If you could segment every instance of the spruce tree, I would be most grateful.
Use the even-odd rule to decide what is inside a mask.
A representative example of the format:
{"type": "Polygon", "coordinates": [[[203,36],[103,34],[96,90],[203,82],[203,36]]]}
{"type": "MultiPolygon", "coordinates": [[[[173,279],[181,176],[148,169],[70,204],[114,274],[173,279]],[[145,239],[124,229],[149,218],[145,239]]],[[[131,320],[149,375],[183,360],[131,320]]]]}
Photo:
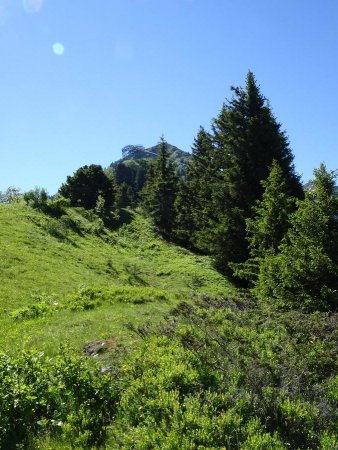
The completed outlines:
{"type": "Polygon", "coordinates": [[[338,202],[334,187],[335,173],[327,171],[323,164],[314,172],[315,176],[312,189],[306,192],[305,200],[299,202],[298,210],[292,215],[290,228],[279,248],[279,253],[265,258],[261,266],[255,293],[263,299],[274,299],[277,304],[289,307],[297,307],[307,309],[338,308],[338,222],[337,218],[338,202]]]}
{"type": "Polygon", "coordinates": [[[176,174],[175,168],[168,151],[166,142],[163,137],[161,137],[159,150],[157,158],[153,167],[149,172],[148,180],[143,190],[144,206],[153,219],[156,226],[163,232],[170,233],[174,224],[175,216],[175,207],[174,207],[178,186],[178,178],[176,174]]]}
{"type": "Polygon", "coordinates": [[[230,196],[229,200],[245,211],[250,210],[255,201],[261,198],[263,191],[261,181],[267,179],[273,160],[281,166],[290,194],[297,196],[302,196],[302,188],[298,177],[295,173],[293,162],[293,156],[285,132],[281,130],[281,126],[276,120],[267,101],[260,91],[252,72],[248,72],[245,89],[231,87],[235,95],[228,103],[224,104],[220,114],[213,122],[214,140],[217,150],[219,170],[223,172],[225,181],[228,185],[227,189],[230,196]]]}
{"type": "Polygon", "coordinates": [[[250,256],[262,258],[268,252],[276,253],[281,242],[289,227],[289,217],[294,207],[294,199],[288,195],[287,184],[285,181],[281,167],[274,160],[268,179],[261,182],[264,189],[262,199],[257,201],[252,210],[253,217],[246,220],[247,238],[249,245],[250,256]]]}
{"type": "Polygon", "coordinates": [[[192,157],[188,167],[186,186],[185,187],[186,201],[189,205],[189,208],[185,207],[186,213],[190,219],[190,240],[193,246],[207,252],[212,252],[212,243],[210,239],[210,230],[212,222],[216,219],[217,215],[213,203],[213,195],[215,182],[214,149],[211,135],[207,133],[205,129],[201,127],[194,141],[192,148],[192,157]]]}
{"type": "Polygon", "coordinates": [[[193,198],[188,184],[185,179],[180,178],[178,184],[178,188],[174,206],[175,212],[175,219],[174,223],[173,236],[177,242],[184,246],[191,247],[192,245],[192,236],[194,232],[195,228],[195,223],[192,214],[192,204],[193,198]]]}
{"type": "Polygon", "coordinates": [[[285,180],[287,194],[302,197],[302,187],[293,165],[293,156],[285,132],[281,130],[281,126],[276,120],[267,101],[260,91],[253,74],[248,72],[245,88],[232,88],[233,98],[224,104],[219,115],[213,120],[212,133],[208,136],[210,144],[199,170],[191,171],[188,178],[192,189],[192,195],[200,201],[194,207],[193,214],[198,225],[194,233],[197,246],[214,254],[218,267],[228,272],[230,262],[241,263],[250,256],[246,236],[246,219],[252,217],[252,208],[256,201],[262,198],[264,188],[260,181],[267,180],[273,159],[280,165],[285,180]]]}
{"type": "Polygon", "coordinates": [[[245,263],[235,264],[232,267],[236,276],[246,279],[252,283],[255,283],[260,264],[266,256],[274,254],[278,252],[279,246],[289,227],[290,214],[294,209],[295,199],[289,196],[287,190],[287,186],[280,166],[274,160],[268,179],[261,182],[264,189],[264,192],[261,200],[257,200],[252,209],[252,217],[246,220],[246,231],[250,257],[245,263]]]}

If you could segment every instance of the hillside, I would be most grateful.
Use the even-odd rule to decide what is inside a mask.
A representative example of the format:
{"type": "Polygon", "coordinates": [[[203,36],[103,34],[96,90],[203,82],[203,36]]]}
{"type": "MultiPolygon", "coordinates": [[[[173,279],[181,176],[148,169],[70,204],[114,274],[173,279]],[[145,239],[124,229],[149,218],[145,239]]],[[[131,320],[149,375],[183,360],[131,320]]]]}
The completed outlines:
{"type": "Polygon", "coordinates": [[[42,188],[3,199],[10,204],[0,204],[0,369],[0,449],[12,450],[105,449],[132,450],[281,450],[338,449],[338,253],[336,176],[321,163],[305,193],[292,162],[293,156],[285,133],[276,120],[251,71],[247,73],[245,89],[233,88],[234,98],[224,104],[219,116],[213,120],[211,134],[201,127],[195,140],[187,179],[179,179],[169,158],[184,163],[185,154],[161,140],[161,147],[126,146],[121,160],[107,170],[97,165],[83,166],[58,190],[61,195],[50,198],[42,188]]]}
{"type": "Polygon", "coordinates": [[[3,352],[0,356],[0,447],[9,450],[20,448],[50,450],[73,449],[175,449],[179,450],[212,449],[332,449],[338,446],[337,423],[338,364],[337,360],[338,314],[316,311],[312,313],[294,310],[282,311],[269,302],[261,303],[247,292],[237,290],[221,275],[213,269],[211,258],[194,254],[159,237],[148,219],[137,212],[130,213],[130,222],[113,231],[106,228],[97,216],[80,208],[65,208],[61,217],[53,217],[21,204],[0,205],[0,269],[1,277],[0,344],[3,352]]]}
{"type": "Polygon", "coordinates": [[[11,353],[20,348],[34,346],[53,354],[58,348],[60,343],[68,341],[80,350],[87,343],[101,338],[112,338],[122,344],[129,344],[134,337],[126,327],[127,323],[139,324],[149,320],[160,320],[168,310],[180,300],[189,300],[197,294],[203,292],[211,294],[228,290],[229,286],[225,279],[214,270],[208,257],[197,256],[156,236],[149,221],[135,212],[130,224],[113,231],[106,229],[95,215],[87,211],[69,208],[61,218],[54,218],[20,204],[0,204],[0,259],[1,263],[0,306],[0,342],[2,349],[11,353]],[[86,289],[109,290],[104,301],[98,300],[102,293],[92,295],[97,304],[73,307],[75,303],[86,289]]]}

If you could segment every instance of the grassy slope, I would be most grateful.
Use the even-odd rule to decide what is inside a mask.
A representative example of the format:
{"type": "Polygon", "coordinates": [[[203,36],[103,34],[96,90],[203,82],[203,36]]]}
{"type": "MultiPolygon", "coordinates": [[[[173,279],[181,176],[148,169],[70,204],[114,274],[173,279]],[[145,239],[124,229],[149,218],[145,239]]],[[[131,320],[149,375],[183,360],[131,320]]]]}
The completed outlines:
{"type": "Polygon", "coordinates": [[[126,327],[126,323],[139,324],[149,320],[159,320],[179,300],[188,300],[197,293],[205,292],[213,294],[231,289],[226,280],[212,269],[210,258],[195,255],[157,237],[148,221],[136,214],[131,223],[113,232],[100,228],[100,224],[91,217],[71,208],[63,218],[55,219],[23,205],[0,205],[0,345],[3,350],[11,353],[20,348],[33,346],[53,354],[62,342],[68,341],[79,349],[87,342],[104,338],[110,338],[131,345],[135,338],[126,327]],[[133,285],[145,290],[152,287],[162,290],[167,294],[167,301],[158,301],[142,304],[122,303],[104,304],[90,311],[79,311],[63,310],[35,319],[16,321],[10,316],[11,312],[37,302],[37,296],[55,294],[61,301],[69,294],[75,292],[83,285],[108,288],[133,285]]]}

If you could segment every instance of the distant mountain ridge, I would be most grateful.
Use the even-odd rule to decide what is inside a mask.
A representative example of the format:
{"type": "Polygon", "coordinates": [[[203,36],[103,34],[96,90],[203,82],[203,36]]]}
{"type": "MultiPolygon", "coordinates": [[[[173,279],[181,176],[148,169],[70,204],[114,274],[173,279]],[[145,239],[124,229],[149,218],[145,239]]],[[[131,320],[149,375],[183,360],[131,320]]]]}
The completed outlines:
{"type": "MultiPolygon", "coordinates": [[[[314,184],[312,180],[308,181],[305,185],[304,183],[303,187],[305,191],[310,191],[314,189],[314,184]]],[[[338,198],[338,186],[337,184],[334,188],[335,190],[336,195],[338,198]]]]}
{"type": "MultiPolygon", "coordinates": [[[[134,161],[148,159],[156,159],[160,148],[160,144],[147,148],[139,144],[135,145],[128,145],[122,148],[121,152],[122,154],[122,158],[110,164],[110,168],[111,167],[115,168],[118,164],[126,162],[132,160],[134,161]]],[[[191,157],[191,154],[180,149],[172,144],[166,143],[167,149],[169,152],[172,159],[176,165],[179,173],[183,176],[186,172],[188,163],[191,157]]]]}

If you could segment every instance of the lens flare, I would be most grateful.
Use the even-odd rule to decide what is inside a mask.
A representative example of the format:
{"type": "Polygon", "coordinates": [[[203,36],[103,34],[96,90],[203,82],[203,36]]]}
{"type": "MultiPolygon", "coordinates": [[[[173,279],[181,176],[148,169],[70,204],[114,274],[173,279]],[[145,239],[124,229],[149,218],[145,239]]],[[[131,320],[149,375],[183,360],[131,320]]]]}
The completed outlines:
{"type": "Polygon", "coordinates": [[[38,13],[42,7],[43,3],[43,0],[23,0],[23,6],[24,10],[28,13],[38,13]]]}
{"type": "Polygon", "coordinates": [[[58,56],[62,56],[64,53],[64,46],[59,42],[55,42],[52,47],[53,51],[54,54],[58,56]]]}

